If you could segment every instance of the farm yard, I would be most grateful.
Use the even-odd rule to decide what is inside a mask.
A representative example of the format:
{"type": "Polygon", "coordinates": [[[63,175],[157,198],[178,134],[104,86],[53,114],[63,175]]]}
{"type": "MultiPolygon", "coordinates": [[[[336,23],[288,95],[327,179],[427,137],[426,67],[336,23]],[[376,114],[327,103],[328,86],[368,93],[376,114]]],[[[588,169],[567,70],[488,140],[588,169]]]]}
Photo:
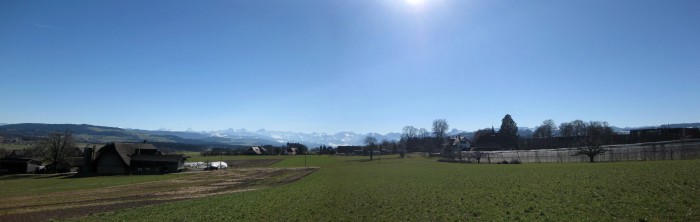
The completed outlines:
{"type": "Polygon", "coordinates": [[[0,112],[0,222],[71,221],[174,221],[261,221],[265,222],[374,221],[681,221],[700,222],[700,103],[691,101],[700,96],[700,0],[532,1],[446,0],[257,1],[253,0],[185,1],[48,1],[4,0],[0,5],[0,95],[4,95],[0,112]]]}
{"type": "MultiPolygon", "coordinates": [[[[31,215],[54,214],[59,218],[66,218],[61,209],[74,212],[80,221],[123,221],[127,220],[170,221],[201,221],[224,220],[247,221],[391,221],[544,220],[556,221],[583,220],[700,221],[700,160],[646,161],[598,163],[461,164],[436,162],[436,159],[409,155],[408,159],[392,155],[370,161],[365,157],[308,156],[306,161],[311,170],[304,170],[304,156],[289,156],[267,168],[256,167],[192,174],[172,174],[161,180],[151,178],[160,176],[122,176],[114,178],[138,178],[144,180],[99,187],[67,189],[51,193],[48,185],[37,189],[41,195],[12,188],[10,193],[3,193],[0,212],[2,221],[34,219],[31,215]],[[252,178],[247,182],[220,190],[213,188],[223,183],[235,183],[244,178],[252,178]],[[66,203],[54,203],[56,198],[39,198],[45,195],[67,197],[66,203]],[[142,208],[137,202],[128,204],[129,198],[147,201],[142,208]],[[129,190],[128,198],[123,199],[123,190],[129,190]],[[183,181],[189,181],[190,185],[182,185],[183,181]]],[[[48,182],[80,180],[84,178],[70,179],[40,178],[11,179],[2,178],[0,186],[48,182]]]]}
{"type": "MultiPolygon", "coordinates": [[[[182,174],[176,174],[157,176],[110,176],[87,178],[70,178],[70,176],[62,176],[58,178],[48,178],[36,177],[17,179],[21,181],[14,183],[16,196],[11,192],[3,193],[0,205],[0,221],[39,221],[60,218],[68,218],[96,213],[183,200],[265,188],[276,186],[294,181],[313,172],[317,168],[258,168],[256,169],[228,170],[182,174]],[[31,184],[47,183],[52,185],[21,189],[16,186],[24,183],[31,184]],[[143,181],[133,181],[129,184],[120,185],[120,180],[144,177],[143,181]],[[79,187],[79,183],[91,183],[100,185],[90,188],[79,187]],[[49,192],[62,187],[66,191],[49,192]]],[[[3,178],[0,184],[16,182],[9,178],[3,178]]]]}

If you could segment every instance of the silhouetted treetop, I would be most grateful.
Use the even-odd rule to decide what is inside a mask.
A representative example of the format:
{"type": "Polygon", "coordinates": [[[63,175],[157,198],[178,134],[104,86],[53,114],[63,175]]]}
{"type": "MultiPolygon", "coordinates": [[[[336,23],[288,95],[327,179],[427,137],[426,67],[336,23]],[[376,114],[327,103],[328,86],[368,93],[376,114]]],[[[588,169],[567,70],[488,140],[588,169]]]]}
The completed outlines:
{"type": "Polygon", "coordinates": [[[500,128],[498,132],[500,136],[509,136],[516,137],[517,135],[518,129],[517,125],[510,115],[506,114],[502,120],[502,123],[500,128]]]}

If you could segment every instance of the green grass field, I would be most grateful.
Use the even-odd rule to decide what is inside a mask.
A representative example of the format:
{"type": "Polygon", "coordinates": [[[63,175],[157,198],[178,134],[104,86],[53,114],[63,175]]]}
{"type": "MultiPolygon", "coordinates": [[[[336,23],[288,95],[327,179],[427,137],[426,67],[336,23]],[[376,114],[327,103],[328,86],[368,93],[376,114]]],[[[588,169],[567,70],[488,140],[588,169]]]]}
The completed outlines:
{"type": "MultiPolygon", "coordinates": [[[[529,164],[511,165],[439,163],[434,160],[420,157],[401,159],[394,156],[384,156],[380,165],[377,160],[367,162],[365,157],[350,157],[308,156],[307,165],[322,167],[319,171],[297,182],[274,188],[204,198],[95,215],[81,219],[91,221],[127,221],[138,220],[161,221],[251,221],[459,221],[470,220],[607,221],[615,220],[630,221],[644,220],[655,221],[700,221],[700,160],[659,161],[582,164],[529,164]]],[[[305,165],[303,156],[294,156],[277,163],[275,167],[297,167],[305,165]]]]}
{"type": "Polygon", "coordinates": [[[280,159],[289,157],[291,156],[283,155],[278,156],[276,155],[265,155],[257,156],[251,155],[221,156],[200,156],[200,152],[184,152],[180,154],[183,154],[188,157],[187,162],[202,162],[207,160],[211,161],[230,160],[253,159],[280,159]]]}

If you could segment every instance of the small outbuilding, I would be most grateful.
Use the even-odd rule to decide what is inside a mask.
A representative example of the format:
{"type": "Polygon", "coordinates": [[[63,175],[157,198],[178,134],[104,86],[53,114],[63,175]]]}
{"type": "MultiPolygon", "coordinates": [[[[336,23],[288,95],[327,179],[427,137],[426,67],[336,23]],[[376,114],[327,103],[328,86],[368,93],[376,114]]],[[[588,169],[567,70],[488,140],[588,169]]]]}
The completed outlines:
{"type": "Polygon", "coordinates": [[[0,159],[0,174],[13,174],[30,173],[34,173],[38,171],[43,168],[41,161],[36,160],[24,156],[24,152],[19,150],[13,150],[13,152],[5,157],[0,159]]]}

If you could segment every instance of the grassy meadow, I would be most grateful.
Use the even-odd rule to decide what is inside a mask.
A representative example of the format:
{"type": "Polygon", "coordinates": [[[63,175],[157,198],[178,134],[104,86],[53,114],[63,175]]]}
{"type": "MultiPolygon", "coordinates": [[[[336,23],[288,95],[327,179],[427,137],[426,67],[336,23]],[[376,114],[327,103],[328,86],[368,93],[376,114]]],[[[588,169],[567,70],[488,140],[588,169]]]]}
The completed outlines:
{"type": "Polygon", "coordinates": [[[199,152],[183,152],[179,153],[184,155],[189,158],[185,161],[190,162],[203,162],[208,160],[214,162],[212,161],[217,161],[224,160],[222,161],[231,160],[255,159],[276,159],[287,158],[288,156],[259,156],[237,155],[232,155],[226,156],[228,155],[218,156],[201,156],[199,152]]]}
{"type": "MultiPolygon", "coordinates": [[[[654,161],[639,162],[500,165],[492,164],[467,164],[441,163],[431,159],[416,157],[401,159],[395,156],[383,156],[382,160],[367,161],[367,157],[347,157],[313,156],[309,155],[307,161],[308,166],[319,166],[320,170],[296,182],[268,189],[222,195],[99,214],[79,219],[87,221],[127,221],[138,220],[161,221],[418,221],[517,220],[560,221],[609,221],[614,220],[633,221],[700,221],[700,160],[654,161]]],[[[293,156],[278,163],[272,167],[304,167],[304,156],[293,156]]]]}

